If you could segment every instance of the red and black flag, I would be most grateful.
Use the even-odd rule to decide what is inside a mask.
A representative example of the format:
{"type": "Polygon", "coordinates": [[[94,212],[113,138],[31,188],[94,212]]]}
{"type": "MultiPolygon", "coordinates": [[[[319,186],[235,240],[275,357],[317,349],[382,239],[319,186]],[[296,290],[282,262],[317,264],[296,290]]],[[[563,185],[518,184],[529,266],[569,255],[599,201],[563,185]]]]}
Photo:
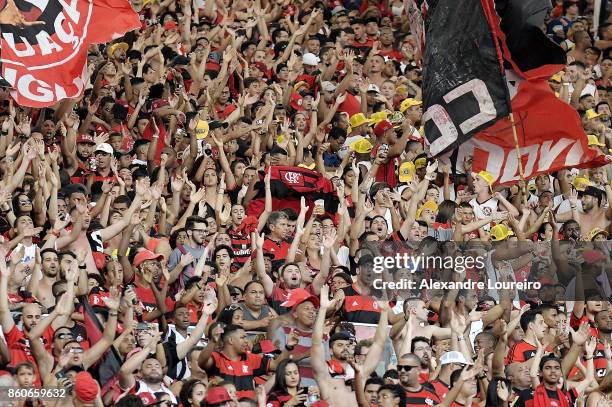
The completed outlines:
{"type": "MultiPolygon", "coordinates": [[[[274,166],[270,168],[271,174],[270,188],[272,197],[273,210],[280,210],[286,208],[292,208],[299,213],[300,209],[300,200],[303,195],[306,199],[306,204],[310,206],[311,210],[314,208],[313,202],[318,199],[323,199],[325,202],[325,208],[330,212],[334,212],[338,205],[337,198],[333,191],[333,187],[332,183],[318,172],[302,167],[280,166],[274,166]]],[[[255,198],[250,202],[247,209],[248,216],[249,215],[258,217],[264,209],[264,200],[265,194],[263,184],[263,174],[261,177],[262,181],[255,185],[259,192],[255,198]]]]}
{"type": "Polygon", "coordinates": [[[87,80],[87,51],[90,44],[108,42],[120,37],[129,31],[141,27],[140,19],[127,0],[0,0],[0,75],[13,88],[12,95],[18,104],[33,107],[41,107],[52,106],[62,99],[78,97],[83,93],[87,80]]]}
{"type": "Polygon", "coordinates": [[[491,33],[495,26],[491,0],[428,0],[424,22],[423,89],[425,112],[422,119],[425,127],[425,133],[432,157],[437,156],[457,147],[478,132],[490,126],[502,117],[507,117],[510,112],[510,101],[505,83],[501,49],[498,43],[498,36],[491,33]]]}

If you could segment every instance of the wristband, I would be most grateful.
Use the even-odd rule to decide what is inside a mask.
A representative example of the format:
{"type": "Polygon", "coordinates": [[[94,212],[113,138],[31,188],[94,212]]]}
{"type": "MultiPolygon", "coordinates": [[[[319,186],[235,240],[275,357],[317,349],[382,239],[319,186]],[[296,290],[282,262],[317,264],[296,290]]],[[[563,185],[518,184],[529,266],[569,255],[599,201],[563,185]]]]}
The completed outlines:
{"type": "Polygon", "coordinates": [[[88,267],[85,265],[79,265],[79,269],[85,269],[88,267]]]}
{"type": "Polygon", "coordinates": [[[461,341],[465,340],[466,339],[462,336],[461,336],[456,340],[461,341]]]}
{"type": "Polygon", "coordinates": [[[593,359],[593,356],[591,356],[583,358],[586,360],[590,360],[593,359]]]}
{"type": "Polygon", "coordinates": [[[117,317],[118,315],[118,313],[116,312],[109,312],[109,316],[117,317]]]}
{"type": "Polygon", "coordinates": [[[290,351],[290,352],[294,350],[295,346],[285,345],[285,349],[288,351],[290,351]]]}

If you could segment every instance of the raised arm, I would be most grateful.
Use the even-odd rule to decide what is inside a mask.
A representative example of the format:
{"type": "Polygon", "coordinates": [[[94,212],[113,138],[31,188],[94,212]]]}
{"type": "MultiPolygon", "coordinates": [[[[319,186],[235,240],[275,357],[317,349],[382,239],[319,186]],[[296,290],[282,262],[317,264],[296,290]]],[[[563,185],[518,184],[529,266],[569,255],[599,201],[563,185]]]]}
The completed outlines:
{"type": "Polygon", "coordinates": [[[258,277],[264,286],[264,290],[266,298],[270,298],[272,294],[274,283],[270,276],[265,272],[265,263],[263,253],[263,246],[265,239],[265,235],[262,233],[261,235],[257,235],[256,242],[256,253],[255,270],[258,277]]]}
{"type": "Polygon", "coordinates": [[[384,349],[385,341],[387,337],[389,307],[387,301],[378,301],[378,304],[381,309],[380,317],[375,335],[374,340],[366,357],[363,366],[363,372],[365,377],[369,377],[371,373],[375,370],[381,358],[384,349]]]}
{"type": "Polygon", "coordinates": [[[314,374],[316,380],[323,398],[328,398],[332,389],[329,383],[331,379],[325,359],[325,354],[323,344],[323,328],[327,311],[332,308],[334,301],[329,301],[329,287],[326,285],[321,288],[320,299],[320,308],[315,323],[312,335],[311,357],[310,359],[314,374]]]}
{"type": "Polygon", "coordinates": [[[111,287],[110,292],[110,296],[102,298],[109,310],[102,337],[86,351],[83,356],[83,365],[85,369],[87,369],[95,364],[111,346],[115,338],[117,323],[118,311],[121,298],[120,293],[116,288],[111,287]]]}

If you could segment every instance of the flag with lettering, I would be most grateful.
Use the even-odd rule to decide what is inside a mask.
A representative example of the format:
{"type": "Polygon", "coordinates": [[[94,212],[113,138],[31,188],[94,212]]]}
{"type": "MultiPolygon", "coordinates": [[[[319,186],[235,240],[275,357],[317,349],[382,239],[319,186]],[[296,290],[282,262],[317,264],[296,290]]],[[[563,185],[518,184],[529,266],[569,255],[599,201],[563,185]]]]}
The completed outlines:
{"type": "MultiPolygon", "coordinates": [[[[605,156],[598,150],[590,148],[578,114],[571,106],[556,97],[545,79],[531,80],[522,80],[514,78],[517,88],[512,104],[525,179],[529,179],[541,174],[550,173],[566,168],[575,168],[598,167],[606,164],[605,156]]],[[[473,157],[472,170],[477,172],[485,169],[492,174],[496,184],[505,185],[518,182],[520,178],[511,121],[505,117],[484,131],[479,133],[459,148],[457,162],[462,163],[466,157],[473,157]]]]}
{"type": "Polygon", "coordinates": [[[423,64],[423,79],[424,113],[422,119],[425,129],[426,139],[431,156],[438,156],[458,146],[503,117],[507,117],[510,112],[510,101],[505,84],[501,49],[498,43],[499,36],[491,32],[500,26],[493,24],[492,17],[494,12],[491,0],[429,0],[424,22],[425,26],[423,64]]]}
{"type": "Polygon", "coordinates": [[[38,107],[52,106],[63,99],[82,96],[87,80],[87,52],[90,44],[107,42],[120,37],[126,33],[141,26],[138,15],[127,0],[0,0],[0,74],[12,88],[11,94],[18,104],[25,106],[38,107]]]}

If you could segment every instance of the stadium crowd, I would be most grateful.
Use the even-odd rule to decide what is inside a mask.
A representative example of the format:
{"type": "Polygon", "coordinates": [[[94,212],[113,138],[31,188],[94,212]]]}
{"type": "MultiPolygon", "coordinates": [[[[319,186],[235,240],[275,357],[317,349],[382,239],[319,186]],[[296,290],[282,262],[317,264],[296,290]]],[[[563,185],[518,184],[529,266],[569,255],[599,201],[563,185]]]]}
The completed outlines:
{"type": "MultiPolygon", "coordinates": [[[[0,88],[0,326],[0,406],[344,406],[558,406],[612,407],[612,339],[611,274],[612,167],[565,169],[502,188],[488,171],[473,173],[471,157],[451,168],[428,156],[422,126],[422,67],[419,61],[419,39],[411,34],[406,2],[399,0],[235,0],[131,0],[143,27],[110,44],[89,47],[89,83],[83,97],[40,110],[13,104],[7,88],[0,88]],[[500,282],[527,281],[539,283],[540,290],[490,289],[377,289],[374,280],[422,279],[427,276],[456,282],[494,278],[500,282]],[[468,266],[457,272],[412,264],[373,271],[378,258],[392,253],[434,256],[483,256],[484,266],[468,266]]],[[[551,89],[579,112],[590,145],[607,155],[612,145],[610,98],[612,82],[612,22],[593,32],[593,1],[556,1],[544,29],[568,54],[567,68],[550,79],[551,89]]]]}

